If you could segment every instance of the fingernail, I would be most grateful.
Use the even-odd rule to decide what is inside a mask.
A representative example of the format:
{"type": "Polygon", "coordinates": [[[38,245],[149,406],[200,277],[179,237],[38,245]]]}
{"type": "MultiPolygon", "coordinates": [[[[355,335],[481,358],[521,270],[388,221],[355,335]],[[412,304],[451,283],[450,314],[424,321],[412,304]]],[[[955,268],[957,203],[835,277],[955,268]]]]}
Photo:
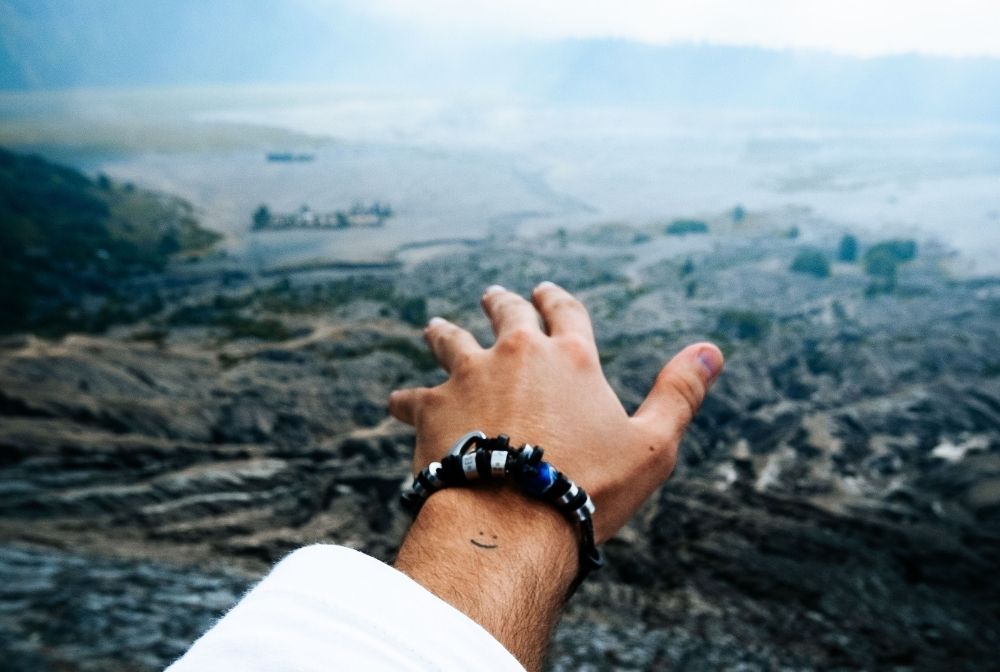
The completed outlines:
{"type": "Polygon", "coordinates": [[[447,320],[439,316],[435,316],[430,319],[427,326],[430,327],[435,327],[447,323],[447,320]]]}
{"type": "Polygon", "coordinates": [[[537,285],[536,289],[544,289],[558,287],[554,282],[546,280],[541,282],[537,285]]]}
{"type": "Polygon", "coordinates": [[[723,364],[723,359],[720,352],[716,349],[712,348],[705,348],[698,352],[697,358],[705,370],[710,384],[716,379],[721,371],[723,364]]]}
{"type": "Polygon", "coordinates": [[[484,294],[487,295],[495,294],[496,293],[506,291],[504,287],[498,284],[494,284],[487,287],[484,294]]]}

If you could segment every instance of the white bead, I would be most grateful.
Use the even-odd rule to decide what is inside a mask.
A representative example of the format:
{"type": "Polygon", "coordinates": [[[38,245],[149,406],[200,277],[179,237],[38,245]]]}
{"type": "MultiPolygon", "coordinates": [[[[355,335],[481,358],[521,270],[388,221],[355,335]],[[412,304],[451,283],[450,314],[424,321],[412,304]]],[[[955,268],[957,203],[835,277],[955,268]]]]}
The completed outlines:
{"type": "Polygon", "coordinates": [[[579,492],[579,488],[574,482],[568,491],[558,499],[559,503],[564,504],[568,504],[571,499],[576,496],[579,492]]]}

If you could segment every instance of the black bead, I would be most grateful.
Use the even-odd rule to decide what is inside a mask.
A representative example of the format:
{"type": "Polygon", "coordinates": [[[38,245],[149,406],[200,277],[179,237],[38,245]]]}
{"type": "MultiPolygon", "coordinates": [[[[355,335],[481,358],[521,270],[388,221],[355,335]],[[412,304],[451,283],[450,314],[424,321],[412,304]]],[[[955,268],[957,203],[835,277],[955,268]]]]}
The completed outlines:
{"type": "Polygon", "coordinates": [[[464,482],[465,478],[461,463],[461,457],[453,455],[449,455],[441,460],[442,467],[439,473],[439,478],[446,484],[450,486],[458,485],[464,482]]]}
{"type": "Polygon", "coordinates": [[[476,451],[476,468],[480,477],[484,479],[490,479],[492,476],[492,472],[490,464],[491,456],[491,451],[481,448],[476,451]]]}
{"type": "Polygon", "coordinates": [[[574,511],[584,505],[588,497],[587,493],[581,488],[566,504],[559,507],[569,511],[574,511]]]}
{"type": "Polygon", "coordinates": [[[557,477],[556,481],[546,494],[546,497],[554,501],[566,494],[572,487],[572,482],[567,479],[565,475],[560,472],[557,477]]]}
{"type": "Polygon", "coordinates": [[[429,477],[428,468],[426,468],[417,473],[416,479],[425,489],[429,494],[437,491],[438,488],[433,485],[429,477]]]}
{"type": "Polygon", "coordinates": [[[425,500],[412,490],[408,490],[401,493],[400,498],[400,502],[403,508],[413,514],[417,513],[425,500]]]}

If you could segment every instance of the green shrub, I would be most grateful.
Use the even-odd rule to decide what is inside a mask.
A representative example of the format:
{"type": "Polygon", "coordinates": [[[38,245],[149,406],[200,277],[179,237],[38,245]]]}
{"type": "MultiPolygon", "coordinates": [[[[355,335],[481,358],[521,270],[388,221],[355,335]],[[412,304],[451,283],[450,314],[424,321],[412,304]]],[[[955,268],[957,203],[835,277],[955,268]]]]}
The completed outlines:
{"type": "Polygon", "coordinates": [[[896,288],[899,265],[915,258],[917,253],[917,247],[915,241],[906,239],[895,239],[878,243],[866,252],[863,259],[863,265],[865,272],[873,279],[865,291],[865,295],[869,297],[893,292],[896,288]]]}
{"type": "Polygon", "coordinates": [[[252,216],[252,226],[254,230],[260,230],[265,228],[271,224],[272,220],[272,216],[270,210],[266,205],[262,204],[255,211],[252,216]]]}
{"type": "Polygon", "coordinates": [[[812,249],[804,249],[799,252],[794,259],[791,265],[790,270],[794,272],[812,275],[818,278],[827,278],[830,274],[830,264],[825,254],[818,250],[812,249]]]}
{"type": "Polygon", "coordinates": [[[843,262],[852,263],[857,260],[858,252],[858,242],[855,236],[848,234],[843,236],[838,247],[838,252],[837,256],[838,260],[843,262]]]}
{"type": "Polygon", "coordinates": [[[426,324],[428,320],[427,307],[427,300],[423,297],[407,297],[399,299],[397,307],[400,319],[414,326],[422,326],[426,324]]]}
{"type": "Polygon", "coordinates": [[[742,340],[758,340],[767,335],[771,327],[771,318],[765,314],[753,311],[743,310],[725,310],[719,316],[717,326],[718,332],[725,336],[742,340]]]}
{"type": "Polygon", "coordinates": [[[697,233],[708,233],[709,228],[707,223],[701,220],[687,219],[679,219],[671,222],[665,228],[666,235],[683,235],[697,233]]]}
{"type": "Polygon", "coordinates": [[[910,261],[916,258],[917,252],[917,245],[915,241],[911,239],[893,239],[878,243],[869,249],[865,254],[865,259],[866,265],[870,258],[876,258],[880,257],[892,259],[897,263],[902,263],[910,261]]]}
{"type": "Polygon", "coordinates": [[[895,278],[897,274],[897,269],[899,262],[896,257],[886,251],[881,251],[875,254],[869,253],[865,255],[864,262],[864,269],[867,274],[874,277],[883,278],[895,278]]]}

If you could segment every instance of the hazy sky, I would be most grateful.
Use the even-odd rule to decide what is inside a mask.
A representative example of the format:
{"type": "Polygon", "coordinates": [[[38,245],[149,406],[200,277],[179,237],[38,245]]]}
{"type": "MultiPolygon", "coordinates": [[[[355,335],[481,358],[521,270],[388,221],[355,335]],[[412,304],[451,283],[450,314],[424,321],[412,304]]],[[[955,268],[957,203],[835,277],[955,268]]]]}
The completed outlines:
{"type": "MultiPolygon", "coordinates": [[[[364,0],[347,3],[356,10],[399,21],[448,36],[552,38],[579,37],[615,37],[655,43],[690,42],[827,50],[863,56],[912,52],[945,55],[1000,55],[1000,0],[364,0]]],[[[319,6],[337,0],[304,0],[319,6]]]]}

